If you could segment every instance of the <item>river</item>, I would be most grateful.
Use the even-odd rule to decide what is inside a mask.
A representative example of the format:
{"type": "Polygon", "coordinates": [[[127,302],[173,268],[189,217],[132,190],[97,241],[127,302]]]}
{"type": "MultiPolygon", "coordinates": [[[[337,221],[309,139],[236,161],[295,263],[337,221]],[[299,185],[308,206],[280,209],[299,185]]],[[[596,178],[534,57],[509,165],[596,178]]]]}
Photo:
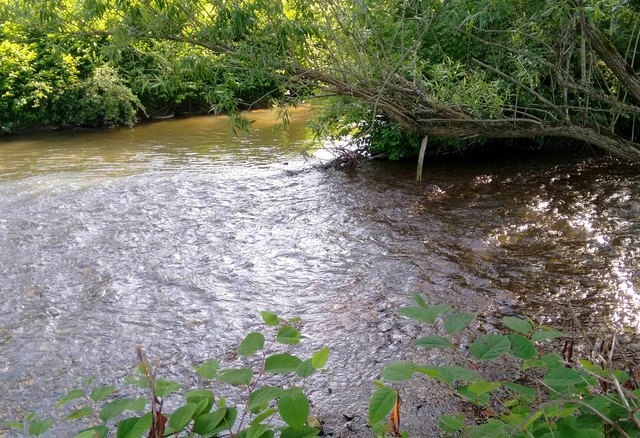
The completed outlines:
{"type": "MultiPolygon", "coordinates": [[[[429,355],[415,352],[411,344],[422,329],[392,313],[418,290],[431,302],[483,313],[490,323],[501,314],[525,312],[541,320],[562,321],[566,306],[572,305],[585,326],[596,331],[615,325],[633,333],[639,327],[640,244],[640,168],[597,157],[589,152],[574,158],[557,153],[525,157],[513,156],[428,162],[423,183],[416,183],[411,163],[370,162],[351,170],[326,170],[307,152],[312,149],[305,126],[306,109],[295,110],[287,131],[274,130],[274,115],[267,110],[250,113],[254,125],[246,136],[233,136],[224,117],[198,117],[95,132],[46,132],[0,140],[0,422],[20,417],[29,408],[49,417],[57,399],[88,375],[96,374],[103,383],[118,382],[135,367],[134,347],[141,344],[150,357],[160,359],[160,374],[192,386],[197,379],[190,365],[215,356],[231,366],[232,352],[245,333],[261,328],[259,312],[266,309],[304,320],[302,356],[327,344],[331,350],[327,373],[314,376],[309,384],[313,408],[329,432],[361,436],[373,380],[386,363],[409,358],[426,361],[429,355]],[[350,422],[342,414],[356,415],[350,422]]],[[[422,381],[432,400],[405,397],[406,415],[432,425],[441,412],[452,413],[450,401],[437,385],[422,381]]]]}

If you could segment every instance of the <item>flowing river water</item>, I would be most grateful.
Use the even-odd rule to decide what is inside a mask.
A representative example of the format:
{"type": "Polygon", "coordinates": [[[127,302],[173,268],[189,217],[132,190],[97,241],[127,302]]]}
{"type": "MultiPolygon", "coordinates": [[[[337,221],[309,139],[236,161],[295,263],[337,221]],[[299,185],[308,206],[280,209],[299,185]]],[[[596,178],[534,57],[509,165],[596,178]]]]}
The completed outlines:
{"type": "MultiPolygon", "coordinates": [[[[585,326],[596,331],[614,325],[632,333],[639,327],[640,169],[593,156],[494,157],[490,160],[438,161],[426,165],[424,182],[415,182],[413,164],[372,162],[351,170],[325,170],[307,152],[310,147],[305,127],[306,109],[296,111],[287,131],[274,131],[274,113],[260,110],[249,115],[255,121],[248,136],[231,135],[225,117],[198,117],[160,122],[127,129],[75,133],[47,132],[0,141],[0,422],[21,417],[29,408],[50,417],[56,400],[86,376],[96,374],[102,383],[120,382],[135,366],[134,346],[141,345],[150,357],[160,359],[160,374],[192,387],[198,380],[190,365],[214,357],[232,366],[233,351],[244,334],[261,328],[259,312],[267,308],[287,317],[301,316],[305,338],[300,350],[302,357],[327,344],[331,351],[327,373],[314,376],[308,387],[313,409],[329,432],[345,436],[365,436],[366,408],[375,380],[384,364],[397,360],[444,361],[446,357],[415,351],[411,344],[425,329],[393,314],[417,290],[430,301],[488,315],[488,322],[502,314],[521,313],[562,322],[567,306],[572,306],[585,326]]],[[[418,425],[435,425],[438,414],[453,412],[449,396],[435,384],[424,380],[418,385],[426,391],[405,397],[405,414],[413,436],[431,436],[418,425]]],[[[65,436],[64,428],[51,436],[65,436]]]]}

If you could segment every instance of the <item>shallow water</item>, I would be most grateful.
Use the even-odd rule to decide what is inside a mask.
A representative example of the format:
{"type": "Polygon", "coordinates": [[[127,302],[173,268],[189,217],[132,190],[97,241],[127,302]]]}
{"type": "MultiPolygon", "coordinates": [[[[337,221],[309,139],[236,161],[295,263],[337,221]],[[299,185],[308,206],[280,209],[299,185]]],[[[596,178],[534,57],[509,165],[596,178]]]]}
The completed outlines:
{"type": "MultiPolygon", "coordinates": [[[[596,330],[615,325],[634,332],[639,326],[640,168],[594,157],[495,158],[486,161],[432,162],[426,167],[424,183],[415,183],[412,164],[373,162],[351,171],[323,170],[305,151],[311,150],[304,124],[306,109],[296,111],[288,130],[273,132],[273,114],[266,110],[250,113],[255,125],[246,137],[233,137],[224,118],[196,117],[123,129],[81,133],[48,132],[0,141],[0,423],[33,408],[46,417],[58,399],[86,375],[97,374],[103,383],[117,382],[135,366],[134,346],[142,344],[150,357],[160,358],[163,376],[177,378],[189,387],[196,379],[189,365],[215,356],[231,364],[232,350],[246,333],[259,327],[259,310],[271,309],[286,317],[301,316],[304,321],[303,355],[326,344],[332,349],[328,373],[313,378],[310,392],[317,412],[332,431],[341,428],[343,411],[364,415],[373,380],[386,363],[414,355],[411,345],[420,328],[393,315],[393,309],[409,302],[411,293],[419,291],[431,301],[494,315],[525,312],[539,318],[562,320],[563,311],[571,304],[586,327],[596,330]]],[[[431,418],[448,406],[444,400],[432,402],[431,418]]]]}

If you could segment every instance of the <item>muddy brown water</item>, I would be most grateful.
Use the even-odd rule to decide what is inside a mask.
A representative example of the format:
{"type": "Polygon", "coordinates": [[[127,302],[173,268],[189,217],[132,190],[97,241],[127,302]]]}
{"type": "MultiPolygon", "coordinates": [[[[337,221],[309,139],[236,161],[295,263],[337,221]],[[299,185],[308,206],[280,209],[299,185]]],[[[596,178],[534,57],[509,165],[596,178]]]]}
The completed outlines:
{"type": "MultiPolygon", "coordinates": [[[[366,404],[383,364],[399,360],[446,361],[446,357],[416,353],[410,344],[424,329],[394,315],[393,309],[410,302],[410,295],[417,290],[431,301],[495,316],[525,312],[541,319],[562,320],[563,311],[570,304],[586,326],[595,330],[615,326],[632,333],[639,327],[640,168],[585,154],[581,157],[553,156],[428,163],[423,183],[415,183],[412,164],[375,162],[347,171],[323,170],[316,159],[307,157],[310,147],[305,126],[306,110],[297,111],[287,131],[273,131],[273,114],[266,110],[251,113],[255,125],[247,136],[233,137],[224,118],[200,117],[155,123],[135,128],[77,133],[48,132],[0,141],[0,422],[18,418],[31,408],[45,417],[67,413],[53,410],[56,400],[85,376],[97,374],[101,383],[121,382],[135,365],[134,346],[142,345],[150,357],[160,359],[162,375],[192,387],[197,380],[190,365],[211,357],[221,358],[225,367],[232,364],[233,349],[245,334],[260,327],[259,312],[267,308],[287,317],[301,316],[307,337],[299,351],[302,357],[327,344],[331,351],[327,373],[314,376],[308,387],[315,411],[329,432],[346,436],[366,435],[366,404]]],[[[415,436],[430,436],[423,427],[433,427],[440,412],[451,412],[450,398],[437,386],[423,380],[421,392],[406,403],[405,421],[415,436]]],[[[67,436],[68,429],[58,428],[50,436],[67,436]]]]}

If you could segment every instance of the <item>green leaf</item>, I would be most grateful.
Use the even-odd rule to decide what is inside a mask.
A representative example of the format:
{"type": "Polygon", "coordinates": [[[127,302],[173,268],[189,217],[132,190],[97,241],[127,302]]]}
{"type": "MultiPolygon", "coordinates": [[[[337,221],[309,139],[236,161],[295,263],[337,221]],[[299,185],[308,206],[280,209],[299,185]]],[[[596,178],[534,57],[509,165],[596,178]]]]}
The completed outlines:
{"type": "Polygon", "coordinates": [[[504,325],[513,330],[520,333],[526,334],[532,331],[533,327],[529,321],[520,318],[514,317],[502,317],[502,321],[504,325]]]}
{"type": "Polygon", "coordinates": [[[98,388],[94,389],[91,393],[91,398],[94,402],[98,402],[103,400],[105,399],[116,391],[116,387],[112,386],[105,386],[98,388]]]}
{"type": "Polygon", "coordinates": [[[256,409],[268,404],[271,401],[281,396],[283,392],[283,390],[277,387],[262,387],[252,392],[249,397],[249,401],[248,405],[249,409],[253,411],[256,409]]]}
{"type": "Polygon", "coordinates": [[[452,433],[456,432],[461,430],[464,426],[465,419],[464,414],[460,413],[454,416],[442,415],[440,416],[439,429],[445,432],[452,433]]]}
{"type": "Polygon", "coordinates": [[[512,391],[520,396],[525,401],[530,403],[534,401],[536,397],[536,393],[535,389],[522,385],[511,382],[502,381],[502,385],[508,388],[512,391]]]}
{"type": "Polygon", "coordinates": [[[441,349],[450,348],[454,345],[447,339],[443,337],[439,336],[426,336],[420,338],[414,342],[414,346],[419,347],[426,348],[441,349]]]}
{"type": "Polygon", "coordinates": [[[475,358],[482,361],[495,359],[505,354],[509,351],[511,345],[509,339],[505,336],[489,334],[491,335],[485,335],[475,340],[471,345],[468,352],[475,358]]]}
{"type": "Polygon", "coordinates": [[[189,391],[185,394],[185,398],[188,403],[192,403],[196,405],[199,409],[194,413],[194,418],[201,414],[209,412],[213,405],[214,401],[214,397],[213,393],[209,390],[198,389],[189,391]]]}
{"type": "Polygon", "coordinates": [[[390,387],[384,386],[376,391],[372,396],[369,403],[369,424],[373,426],[386,418],[393,408],[397,399],[397,391],[390,387]]]}
{"type": "Polygon", "coordinates": [[[311,362],[311,359],[308,359],[301,362],[296,369],[296,374],[302,378],[306,378],[312,375],[316,370],[313,366],[311,362]]]}
{"type": "Polygon", "coordinates": [[[299,331],[293,327],[288,326],[284,326],[279,329],[276,338],[277,342],[284,344],[293,345],[299,343],[301,338],[301,335],[299,331]]]}
{"type": "Polygon", "coordinates": [[[413,293],[412,296],[414,300],[420,307],[427,308],[428,306],[426,302],[423,297],[419,294],[417,293],[413,293]]]}
{"type": "Polygon", "coordinates": [[[94,414],[93,408],[89,407],[83,407],[72,412],[64,418],[66,419],[64,420],[72,420],[80,418],[87,416],[90,416],[94,414]]]}
{"type": "Polygon", "coordinates": [[[252,370],[248,368],[239,368],[235,369],[228,369],[222,370],[218,373],[217,378],[218,381],[234,385],[248,385],[250,384],[254,374],[252,370]]]}
{"type": "Polygon", "coordinates": [[[96,376],[91,375],[84,379],[82,383],[82,386],[86,388],[93,385],[96,380],[96,376]]]}
{"type": "Polygon", "coordinates": [[[551,330],[543,330],[537,332],[532,335],[531,339],[535,342],[552,339],[566,336],[566,334],[562,332],[551,330]]]}
{"type": "Polygon", "coordinates": [[[398,309],[398,314],[418,321],[425,322],[429,324],[434,324],[437,318],[440,314],[447,313],[453,310],[451,307],[447,306],[438,305],[436,306],[432,306],[427,308],[419,306],[420,307],[405,307],[398,309]]]}
{"type": "Polygon", "coordinates": [[[487,438],[500,437],[505,436],[500,433],[505,429],[506,425],[500,421],[491,419],[487,423],[474,427],[471,431],[470,437],[479,438],[487,438]]]}
{"type": "Polygon", "coordinates": [[[198,408],[196,404],[192,403],[187,403],[187,404],[177,409],[170,415],[169,420],[170,425],[174,431],[180,431],[186,427],[191,421],[198,408]]]}
{"type": "Polygon", "coordinates": [[[9,422],[5,423],[1,423],[0,427],[12,429],[16,429],[20,430],[24,429],[24,424],[15,422],[9,422]]]}
{"type": "Polygon", "coordinates": [[[258,351],[263,349],[265,342],[265,337],[260,333],[256,332],[252,332],[247,335],[238,347],[237,351],[240,356],[248,356],[252,355],[258,351]]]}
{"type": "Polygon", "coordinates": [[[317,369],[321,369],[326,363],[328,359],[329,355],[329,350],[326,346],[324,348],[316,352],[311,359],[311,363],[313,367],[317,369]]]}
{"type": "Polygon", "coordinates": [[[286,353],[280,353],[282,354],[277,354],[267,357],[265,361],[265,372],[268,372],[276,374],[286,374],[291,373],[296,371],[301,361],[300,359],[290,354],[286,353]]]}
{"type": "Polygon", "coordinates": [[[416,364],[409,362],[401,362],[399,363],[393,363],[385,367],[382,372],[381,375],[382,378],[389,381],[402,381],[406,380],[411,379],[416,371],[416,364]]]}
{"type": "Polygon", "coordinates": [[[214,358],[203,363],[199,366],[194,366],[197,372],[204,378],[208,380],[212,380],[217,374],[219,368],[220,362],[214,358]]]}
{"type": "Polygon", "coordinates": [[[211,436],[222,430],[226,430],[229,422],[227,418],[233,418],[233,422],[235,422],[235,415],[228,412],[233,408],[221,408],[213,412],[201,415],[197,417],[194,423],[193,430],[194,432],[204,436],[211,436]]]}
{"type": "Polygon", "coordinates": [[[553,390],[565,395],[569,394],[573,394],[577,391],[578,393],[582,389],[586,388],[587,383],[583,377],[576,371],[570,368],[555,368],[548,371],[544,376],[543,381],[547,385],[553,390]]]}
{"type": "Polygon", "coordinates": [[[445,322],[445,331],[449,334],[454,334],[459,332],[463,330],[470,324],[475,321],[477,317],[477,313],[456,313],[449,317],[445,322]]]}
{"type": "Polygon", "coordinates": [[[527,338],[523,336],[519,335],[509,335],[509,339],[511,343],[511,350],[514,356],[523,359],[531,359],[537,356],[537,351],[534,346],[532,342],[527,338]]]}
{"type": "Polygon", "coordinates": [[[56,406],[57,407],[59,407],[71,401],[85,396],[85,394],[84,390],[80,389],[76,389],[68,392],[64,397],[59,400],[56,406]]]}
{"type": "Polygon", "coordinates": [[[490,392],[500,387],[502,383],[496,382],[478,381],[480,382],[475,382],[468,385],[467,388],[472,393],[479,395],[490,392]]]}
{"type": "Polygon", "coordinates": [[[104,438],[109,434],[109,430],[106,426],[97,426],[85,429],[77,433],[73,438],[104,438]]]}
{"type": "Polygon", "coordinates": [[[152,414],[150,412],[141,417],[136,417],[128,418],[117,424],[117,438],[139,438],[143,435],[146,435],[151,427],[152,423],[152,414]]]}
{"type": "Polygon", "coordinates": [[[155,390],[157,396],[163,398],[176,391],[180,389],[181,385],[177,382],[164,380],[157,380],[155,383],[155,390]]]}
{"type": "Polygon", "coordinates": [[[278,401],[278,410],[282,419],[290,426],[296,428],[304,426],[304,425],[309,414],[309,401],[300,388],[292,388],[282,392],[278,401]]]}
{"type": "Polygon", "coordinates": [[[126,398],[113,401],[105,405],[100,412],[99,417],[105,423],[109,421],[109,420],[127,410],[139,410],[144,409],[144,405],[146,404],[146,400],[143,398],[133,399],[135,398],[126,398]],[[142,408],[139,407],[142,402],[142,408]]]}
{"type": "Polygon", "coordinates": [[[490,398],[488,393],[484,393],[478,394],[469,390],[468,387],[464,386],[456,389],[457,394],[464,399],[474,404],[479,405],[488,405],[490,398]]]}
{"type": "Polygon", "coordinates": [[[34,420],[29,426],[28,430],[29,434],[37,436],[41,435],[48,431],[53,425],[53,420],[34,420]]]}
{"type": "Polygon", "coordinates": [[[544,365],[545,366],[550,369],[560,368],[564,368],[563,358],[556,353],[548,353],[540,357],[544,365]]]}
{"type": "Polygon", "coordinates": [[[280,319],[275,313],[268,311],[263,311],[262,310],[261,315],[265,323],[269,326],[276,326],[280,323],[280,319]]]}
{"type": "Polygon", "coordinates": [[[310,438],[318,436],[320,432],[319,430],[311,427],[304,426],[299,428],[289,427],[284,429],[281,434],[279,438],[310,438]]]}
{"type": "Polygon", "coordinates": [[[449,366],[445,367],[434,367],[439,373],[439,377],[435,377],[447,384],[452,385],[457,381],[473,382],[479,380],[477,373],[473,371],[463,367],[457,366],[449,366]]]}
{"type": "Polygon", "coordinates": [[[270,408],[255,417],[251,422],[252,425],[257,424],[270,417],[274,415],[277,411],[278,410],[274,408],[270,408]]]}

